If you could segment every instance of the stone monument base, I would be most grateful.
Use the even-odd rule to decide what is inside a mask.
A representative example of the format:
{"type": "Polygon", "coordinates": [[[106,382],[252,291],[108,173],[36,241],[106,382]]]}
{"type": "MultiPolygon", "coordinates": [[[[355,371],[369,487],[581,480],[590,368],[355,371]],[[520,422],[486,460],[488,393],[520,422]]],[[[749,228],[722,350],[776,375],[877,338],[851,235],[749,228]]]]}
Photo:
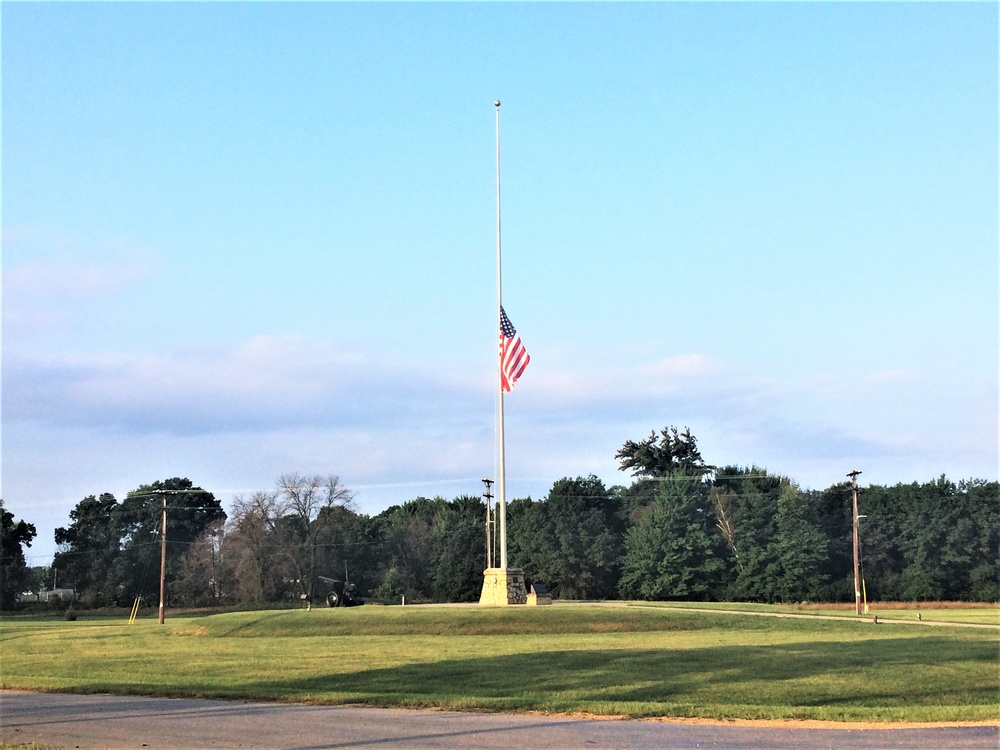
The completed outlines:
{"type": "Polygon", "coordinates": [[[531,589],[527,594],[527,605],[531,606],[548,605],[552,605],[552,598],[544,584],[537,583],[533,583],[530,588],[531,589]]]}
{"type": "Polygon", "coordinates": [[[489,568],[484,571],[484,581],[479,604],[483,606],[500,606],[526,604],[527,598],[523,570],[516,568],[489,568]]]}

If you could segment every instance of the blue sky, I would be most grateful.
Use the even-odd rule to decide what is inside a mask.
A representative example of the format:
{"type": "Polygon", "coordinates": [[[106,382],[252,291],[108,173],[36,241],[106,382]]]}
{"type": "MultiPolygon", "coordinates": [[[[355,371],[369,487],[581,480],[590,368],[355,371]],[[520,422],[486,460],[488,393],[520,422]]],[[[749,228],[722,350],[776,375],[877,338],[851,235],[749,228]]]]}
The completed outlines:
{"type": "Polygon", "coordinates": [[[709,463],[763,466],[808,488],[823,489],[860,468],[862,484],[998,477],[998,11],[995,3],[285,4],[4,4],[2,8],[3,496],[8,509],[39,527],[32,562],[42,564],[53,550],[52,531],[86,494],[125,492],[158,479],[185,475],[229,505],[234,494],[271,487],[282,472],[337,473],[369,514],[417,496],[478,494],[495,469],[495,98],[501,105],[504,304],[533,358],[506,402],[508,496],[542,496],[558,478],[595,473],[607,483],[627,483],[613,456],[621,444],[669,424],[691,427],[709,463]]]}

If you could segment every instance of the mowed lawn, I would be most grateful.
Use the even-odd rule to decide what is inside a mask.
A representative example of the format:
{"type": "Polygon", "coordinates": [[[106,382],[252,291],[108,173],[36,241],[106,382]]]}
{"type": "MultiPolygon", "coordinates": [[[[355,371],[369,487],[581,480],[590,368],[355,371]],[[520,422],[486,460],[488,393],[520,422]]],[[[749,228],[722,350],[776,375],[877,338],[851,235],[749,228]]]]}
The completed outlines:
{"type": "Polygon", "coordinates": [[[168,617],[164,626],[146,617],[129,626],[124,620],[83,617],[76,621],[17,617],[0,620],[0,684],[8,688],[497,711],[532,711],[642,717],[697,717],[717,719],[789,719],[940,722],[1000,720],[1000,629],[874,624],[869,620],[793,619],[687,611],[677,608],[558,603],[549,607],[498,608],[423,606],[268,611],[168,617]]]}
{"type": "MultiPolygon", "coordinates": [[[[914,603],[872,602],[865,617],[871,619],[876,616],[883,621],[893,620],[938,623],[960,623],[989,625],[1000,628],[1000,606],[960,602],[938,602],[921,605],[914,603]]],[[[730,603],[664,602],[660,603],[645,603],[637,606],[653,606],[686,609],[738,610],[750,612],[768,613],[806,614],[842,617],[848,619],[857,619],[855,604],[776,604],[730,603]]]]}

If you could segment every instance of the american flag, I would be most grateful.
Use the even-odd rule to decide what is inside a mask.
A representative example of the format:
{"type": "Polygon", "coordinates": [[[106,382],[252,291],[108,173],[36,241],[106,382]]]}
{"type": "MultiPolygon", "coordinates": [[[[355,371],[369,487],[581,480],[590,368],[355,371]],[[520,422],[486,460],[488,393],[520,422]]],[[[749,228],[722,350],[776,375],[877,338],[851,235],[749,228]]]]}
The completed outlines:
{"type": "Polygon", "coordinates": [[[513,386],[528,365],[530,358],[524,347],[518,334],[501,306],[500,313],[499,349],[502,392],[510,392],[513,386]]]}

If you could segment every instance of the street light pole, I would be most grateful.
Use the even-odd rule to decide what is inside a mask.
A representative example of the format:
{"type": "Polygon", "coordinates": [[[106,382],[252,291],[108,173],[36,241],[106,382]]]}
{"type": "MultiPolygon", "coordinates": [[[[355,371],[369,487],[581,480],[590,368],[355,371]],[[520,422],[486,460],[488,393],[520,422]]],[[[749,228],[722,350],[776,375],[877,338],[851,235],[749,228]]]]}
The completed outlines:
{"type": "Polygon", "coordinates": [[[491,514],[492,516],[492,498],[491,487],[494,480],[487,478],[481,479],[486,487],[484,495],[486,502],[486,512],[485,535],[486,565],[487,569],[493,568],[493,540],[491,514]]]}
{"type": "Polygon", "coordinates": [[[856,613],[858,616],[862,615],[861,588],[859,570],[859,531],[858,524],[859,520],[858,509],[858,497],[857,476],[862,473],[860,470],[854,470],[846,475],[852,479],[852,512],[853,534],[853,556],[854,582],[856,606],[856,613]]]}

